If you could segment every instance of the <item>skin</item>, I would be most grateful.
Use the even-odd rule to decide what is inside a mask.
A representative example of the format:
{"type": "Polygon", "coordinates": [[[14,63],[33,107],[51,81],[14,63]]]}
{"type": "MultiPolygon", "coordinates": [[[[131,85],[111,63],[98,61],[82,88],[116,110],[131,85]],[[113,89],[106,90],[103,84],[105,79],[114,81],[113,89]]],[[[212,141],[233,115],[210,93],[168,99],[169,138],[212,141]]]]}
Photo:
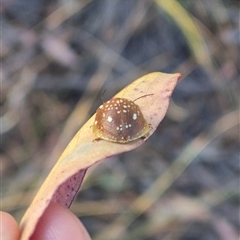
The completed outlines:
{"type": "MultiPolygon", "coordinates": [[[[71,211],[56,203],[51,203],[44,213],[39,222],[31,239],[38,240],[42,239],[47,240],[64,240],[68,239],[75,240],[91,240],[85,228],[79,220],[71,211]]],[[[15,219],[9,214],[5,212],[0,212],[0,240],[16,240],[20,239],[20,230],[18,225],[15,219]]]]}

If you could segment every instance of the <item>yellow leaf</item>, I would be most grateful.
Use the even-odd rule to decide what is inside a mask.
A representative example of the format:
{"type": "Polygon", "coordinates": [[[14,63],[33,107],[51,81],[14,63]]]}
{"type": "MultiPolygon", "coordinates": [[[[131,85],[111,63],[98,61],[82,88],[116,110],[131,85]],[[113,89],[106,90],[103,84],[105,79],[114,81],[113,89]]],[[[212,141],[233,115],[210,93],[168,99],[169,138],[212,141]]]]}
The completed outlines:
{"type": "Polygon", "coordinates": [[[91,117],[87,123],[80,129],[71,141],[44,182],[22,219],[20,226],[21,230],[21,240],[27,240],[32,235],[40,218],[51,201],[59,203],[69,208],[80,187],[87,169],[94,164],[111,156],[135,149],[150,137],[154,132],[166,113],[169,103],[170,98],[178,80],[181,74],[170,74],[155,72],[144,76],[138,79],[119,92],[115,97],[120,97],[134,100],[144,95],[148,95],[137,100],[137,104],[140,108],[146,121],[152,126],[149,134],[146,138],[137,140],[126,144],[122,144],[110,142],[104,140],[94,141],[95,137],[91,127],[94,121],[95,115],[91,117]]]}

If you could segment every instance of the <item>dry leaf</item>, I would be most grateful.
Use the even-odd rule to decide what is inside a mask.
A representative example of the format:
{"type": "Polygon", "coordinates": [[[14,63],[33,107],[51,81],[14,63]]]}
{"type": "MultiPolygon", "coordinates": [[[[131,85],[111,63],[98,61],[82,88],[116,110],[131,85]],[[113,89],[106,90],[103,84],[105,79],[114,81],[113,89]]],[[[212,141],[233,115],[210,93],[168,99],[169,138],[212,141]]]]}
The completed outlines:
{"type": "Polygon", "coordinates": [[[24,215],[20,225],[21,231],[21,239],[24,240],[29,239],[33,233],[40,218],[51,201],[59,203],[69,208],[80,187],[87,169],[94,164],[113,155],[132,150],[141,145],[154,132],[166,113],[169,103],[170,98],[178,80],[180,78],[180,74],[169,74],[157,72],[146,75],[135,81],[118,93],[115,97],[121,97],[134,100],[144,95],[150,94],[151,95],[138,99],[136,102],[140,107],[144,117],[151,126],[152,128],[149,134],[145,139],[141,139],[125,144],[121,144],[109,142],[103,140],[99,141],[93,141],[96,137],[93,135],[91,127],[93,123],[95,115],[91,117],[87,123],[81,128],[69,144],[59,159],[40,189],[37,194],[32,203],[24,215]]]}

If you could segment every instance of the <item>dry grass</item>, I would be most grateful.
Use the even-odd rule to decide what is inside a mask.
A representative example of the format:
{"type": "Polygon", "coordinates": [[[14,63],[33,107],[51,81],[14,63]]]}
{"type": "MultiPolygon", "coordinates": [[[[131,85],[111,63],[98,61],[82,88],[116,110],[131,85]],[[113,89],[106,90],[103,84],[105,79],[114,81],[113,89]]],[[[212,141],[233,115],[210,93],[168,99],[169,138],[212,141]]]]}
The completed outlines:
{"type": "Polygon", "coordinates": [[[128,83],[146,73],[154,71],[180,72],[184,75],[176,89],[167,116],[151,139],[138,150],[105,161],[89,170],[85,183],[71,209],[80,217],[94,240],[112,239],[164,239],[202,239],[206,240],[229,239],[234,240],[238,238],[239,230],[239,83],[238,49],[239,47],[238,2],[214,0],[211,5],[206,1],[106,1],[63,1],[47,2],[39,0],[30,5],[14,0],[3,3],[2,24],[2,71],[1,94],[2,111],[1,120],[1,208],[20,220],[24,212],[41,184],[65,147],[75,133],[101,103],[100,93],[106,88],[104,99],[108,99],[128,83]]]}

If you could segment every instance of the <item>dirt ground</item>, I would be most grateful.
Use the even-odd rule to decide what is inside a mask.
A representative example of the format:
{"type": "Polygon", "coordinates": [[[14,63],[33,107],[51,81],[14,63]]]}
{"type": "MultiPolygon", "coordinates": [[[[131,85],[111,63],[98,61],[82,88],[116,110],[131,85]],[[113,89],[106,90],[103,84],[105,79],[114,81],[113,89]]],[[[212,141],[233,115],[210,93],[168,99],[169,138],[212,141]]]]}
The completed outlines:
{"type": "MultiPolygon", "coordinates": [[[[239,174],[240,170],[239,137],[239,48],[240,42],[239,19],[239,2],[231,0],[194,1],[132,0],[94,0],[90,1],[44,0],[3,0],[1,6],[1,166],[1,194],[2,210],[10,213],[19,221],[31,202],[36,192],[65,147],[77,131],[95,111],[101,103],[101,93],[106,89],[103,99],[107,100],[129,83],[145,74],[157,71],[173,73],[180,72],[182,77],[173,94],[168,113],[152,137],[138,149],[106,160],[90,169],[83,185],[71,209],[81,220],[94,240],[103,233],[106,228],[119,224],[125,229],[123,235],[115,236],[114,240],[237,240],[239,236],[239,174]],[[132,210],[132,203],[145,194],[152,187],[155,193],[146,203],[150,207],[132,210]],[[77,117],[74,113],[80,106],[85,106],[77,117]],[[172,177],[166,179],[166,173],[172,177]]],[[[103,239],[110,240],[106,234],[103,239]]]]}

